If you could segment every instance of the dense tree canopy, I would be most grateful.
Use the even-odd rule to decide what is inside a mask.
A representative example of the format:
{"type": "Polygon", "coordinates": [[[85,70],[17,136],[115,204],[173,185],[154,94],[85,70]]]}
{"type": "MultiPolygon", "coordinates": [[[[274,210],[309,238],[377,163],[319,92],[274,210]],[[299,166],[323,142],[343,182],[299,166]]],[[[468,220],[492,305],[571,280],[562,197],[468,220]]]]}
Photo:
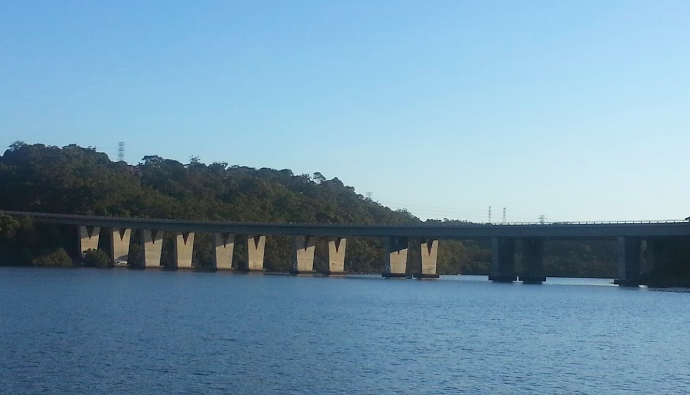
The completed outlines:
{"type": "MultiPolygon", "coordinates": [[[[278,170],[265,168],[257,169],[218,162],[207,165],[192,157],[187,164],[153,155],[144,157],[137,165],[111,161],[106,154],[74,145],[59,147],[16,142],[0,158],[0,184],[5,192],[0,195],[0,208],[12,210],[110,216],[295,223],[418,224],[423,222],[405,210],[392,210],[357,193],[354,188],[343,184],[338,178],[329,179],[319,172],[297,175],[288,169],[278,170]]],[[[61,248],[71,251],[75,232],[64,227],[34,224],[27,220],[18,222],[7,216],[0,216],[0,240],[5,263],[35,264],[37,256],[52,253],[61,248]]],[[[614,276],[612,243],[556,244],[550,247],[546,260],[547,275],[614,276]]],[[[439,273],[487,273],[491,259],[490,244],[481,240],[441,240],[438,267],[439,273]]],[[[382,270],[383,242],[375,239],[352,239],[347,243],[346,268],[355,272],[376,272],[382,270]]],[[[273,237],[267,242],[266,265],[269,270],[289,270],[292,243],[285,237],[273,237]]],[[[208,265],[211,258],[209,236],[198,235],[195,242],[195,261],[198,268],[208,265]]],[[[316,266],[325,264],[325,248],[322,240],[317,246],[316,266]]],[[[419,262],[419,244],[411,240],[410,262],[419,262]]],[[[237,243],[236,260],[240,264],[244,258],[241,243],[237,243]]],[[[164,262],[170,262],[170,242],[164,248],[164,262]]],[[[58,253],[51,262],[64,262],[63,255],[58,253]]],[[[415,263],[410,263],[407,270],[415,272],[415,263]]],[[[138,254],[135,244],[132,255],[138,254]]]]}

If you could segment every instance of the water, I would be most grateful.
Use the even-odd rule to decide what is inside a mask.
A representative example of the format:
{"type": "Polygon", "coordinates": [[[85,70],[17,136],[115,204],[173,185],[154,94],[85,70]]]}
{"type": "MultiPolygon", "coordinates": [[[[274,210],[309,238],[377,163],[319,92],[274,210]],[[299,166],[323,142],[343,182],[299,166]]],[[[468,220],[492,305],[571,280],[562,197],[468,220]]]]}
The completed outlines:
{"type": "Polygon", "coordinates": [[[610,280],[549,279],[543,286],[489,283],[485,277],[447,277],[437,281],[387,280],[372,275],[349,278],[324,278],[123,270],[70,270],[2,268],[0,274],[0,393],[5,394],[379,394],[446,394],[469,393],[498,394],[612,394],[687,393],[690,389],[690,344],[688,334],[690,293],[624,289],[609,285],[610,280]]]}

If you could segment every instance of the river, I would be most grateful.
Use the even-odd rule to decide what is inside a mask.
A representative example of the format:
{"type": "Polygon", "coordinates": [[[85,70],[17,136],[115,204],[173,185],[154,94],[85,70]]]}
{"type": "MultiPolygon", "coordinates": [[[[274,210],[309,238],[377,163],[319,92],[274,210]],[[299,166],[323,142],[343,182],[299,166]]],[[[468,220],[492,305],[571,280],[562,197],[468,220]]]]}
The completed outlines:
{"type": "Polygon", "coordinates": [[[606,280],[549,279],[543,285],[495,284],[476,276],[444,276],[439,280],[404,280],[367,276],[333,278],[128,270],[0,268],[0,394],[289,394],[612,394],[687,393],[690,389],[690,293],[618,288],[606,280]]]}

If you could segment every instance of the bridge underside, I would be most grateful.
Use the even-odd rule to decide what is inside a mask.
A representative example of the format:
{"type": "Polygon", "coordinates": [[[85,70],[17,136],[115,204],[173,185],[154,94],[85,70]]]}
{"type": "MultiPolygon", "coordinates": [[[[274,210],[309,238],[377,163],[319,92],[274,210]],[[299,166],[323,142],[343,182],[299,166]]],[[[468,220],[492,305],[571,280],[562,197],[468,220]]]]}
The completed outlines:
{"type": "Polygon", "coordinates": [[[384,237],[386,247],[383,275],[387,277],[406,277],[413,274],[420,278],[437,277],[438,239],[492,238],[491,280],[499,282],[511,282],[518,279],[515,265],[516,242],[521,242],[522,272],[518,278],[525,283],[539,283],[544,281],[544,246],[547,240],[615,239],[618,246],[618,284],[635,286],[641,282],[642,261],[648,265],[653,262],[663,239],[690,239],[690,223],[683,221],[664,221],[644,223],[570,223],[507,225],[489,225],[477,224],[456,226],[422,225],[326,225],[248,224],[225,222],[176,221],[152,219],[134,219],[4,211],[0,210],[4,214],[31,218],[40,222],[78,225],[78,248],[80,252],[98,248],[101,233],[106,237],[102,242],[111,262],[127,261],[132,228],[140,231],[144,267],[160,267],[164,232],[174,232],[174,267],[191,270],[195,230],[213,233],[213,265],[219,270],[232,268],[235,233],[247,234],[247,262],[241,270],[250,271],[263,271],[266,235],[296,235],[293,259],[293,273],[314,273],[315,237],[328,237],[328,268],[324,270],[324,274],[339,274],[344,272],[346,237],[384,237]],[[421,240],[421,269],[416,273],[407,267],[409,239],[421,240]]]}

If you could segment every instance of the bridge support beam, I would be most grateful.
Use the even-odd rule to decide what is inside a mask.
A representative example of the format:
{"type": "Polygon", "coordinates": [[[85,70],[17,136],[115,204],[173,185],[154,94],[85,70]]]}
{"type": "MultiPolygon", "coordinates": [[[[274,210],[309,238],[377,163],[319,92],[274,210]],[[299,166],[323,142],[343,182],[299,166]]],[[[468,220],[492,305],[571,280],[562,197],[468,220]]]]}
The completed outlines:
{"type": "Polygon", "coordinates": [[[234,234],[224,233],[214,233],[213,255],[215,268],[217,270],[230,270],[232,267],[232,262],[234,250],[234,234]]]}
{"type": "Polygon", "coordinates": [[[617,243],[618,261],[618,278],[613,283],[623,286],[630,286],[635,287],[640,285],[641,238],[637,237],[618,237],[617,243]]]}
{"type": "Polygon", "coordinates": [[[293,267],[290,273],[294,275],[305,274],[314,274],[314,262],[315,244],[316,238],[312,236],[305,236],[295,235],[293,238],[293,267]]]}
{"type": "Polygon", "coordinates": [[[414,275],[415,277],[420,279],[433,278],[439,278],[437,271],[438,242],[439,241],[435,239],[426,239],[421,245],[421,272],[414,275]]]}
{"type": "Polygon", "coordinates": [[[266,236],[262,235],[247,235],[247,266],[243,271],[250,272],[257,272],[264,271],[264,257],[266,236]]]}
{"type": "Polygon", "coordinates": [[[79,237],[79,255],[83,254],[85,251],[90,249],[95,250],[98,248],[100,229],[99,227],[95,227],[79,225],[78,227],[79,237]]]}
{"type": "Polygon", "coordinates": [[[129,252],[131,229],[121,228],[114,228],[108,233],[110,246],[110,260],[114,263],[127,262],[129,252]]]}
{"type": "Polygon", "coordinates": [[[329,239],[328,242],[328,269],[322,274],[329,275],[342,275],[346,274],[344,270],[344,266],[346,245],[346,239],[338,237],[337,238],[329,239]]]}
{"type": "Polygon", "coordinates": [[[492,240],[492,257],[491,274],[488,279],[495,282],[512,282],[516,280],[514,264],[515,238],[493,237],[492,240]]]}
{"type": "Polygon", "coordinates": [[[518,279],[525,284],[540,284],[547,280],[544,274],[543,263],[544,239],[540,238],[527,238],[522,240],[522,259],[523,273],[518,279]]]}
{"type": "Polygon", "coordinates": [[[407,237],[387,237],[385,241],[386,256],[385,267],[382,276],[387,278],[394,277],[406,277],[406,269],[408,250],[408,243],[409,241],[407,237]]]}
{"type": "Polygon", "coordinates": [[[194,232],[177,232],[174,245],[174,259],[177,269],[192,269],[192,262],[194,238],[194,232]]]}
{"type": "Polygon", "coordinates": [[[144,252],[144,267],[149,268],[159,268],[161,264],[161,256],[163,240],[163,231],[143,229],[142,232],[142,244],[144,252]]]}

